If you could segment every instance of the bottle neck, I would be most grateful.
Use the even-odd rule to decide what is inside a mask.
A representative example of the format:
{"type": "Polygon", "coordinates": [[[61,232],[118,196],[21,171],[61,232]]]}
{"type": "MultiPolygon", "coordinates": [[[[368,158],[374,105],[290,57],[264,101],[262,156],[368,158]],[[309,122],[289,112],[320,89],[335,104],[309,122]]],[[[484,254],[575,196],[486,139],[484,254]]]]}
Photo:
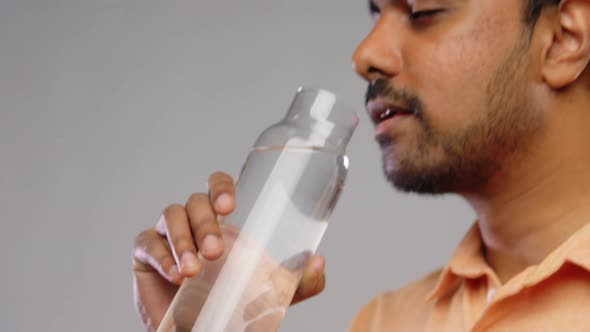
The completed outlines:
{"type": "Polygon", "coordinates": [[[352,109],[342,104],[335,95],[325,90],[304,89],[300,88],[290,108],[283,121],[296,128],[300,129],[308,134],[307,140],[309,144],[317,147],[330,146],[335,149],[340,150],[344,150],[350,139],[358,123],[358,117],[352,109]]]}

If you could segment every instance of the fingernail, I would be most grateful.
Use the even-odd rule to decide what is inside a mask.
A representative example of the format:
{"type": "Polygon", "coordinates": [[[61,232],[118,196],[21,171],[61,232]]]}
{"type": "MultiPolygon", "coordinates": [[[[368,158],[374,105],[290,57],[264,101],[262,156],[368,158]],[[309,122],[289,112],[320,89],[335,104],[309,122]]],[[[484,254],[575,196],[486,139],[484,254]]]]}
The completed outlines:
{"type": "Polygon", "coordinates": [[[217,253],[220,249],[221,245],[220,241],[218,237],[212,234],[209,234],[204,238],[203,243],[203,251],[208,255],[217,253]]]}
{"type": "Polygon", "coordinates": [[[321,272],[324,268],[325,264],[323,259],[314,259],[312,263],[311,268],[317,272],[321,272]]]}
{"type": "Polygon", "coordinates": [[[215,203],[215,208],[219,210],[220,209],[228,209],[232,202],[232,197],[231,195],[227,193],[222,193],[217,199],[215,203]]]}
{"type": "Polygon", "coordinates": [[[172,265],[169,269],[168,273],[169,275],[172,280],[176,280],[178,279],[180,275],[178,267],[176,265],[172,265]]]}
{"type": "Polygon", "coordinates": [[[197,266],[198,262],[197,257],[191,252],[186,252],[182,255],[181,260],[181,267],[183,270],[187,270],[193,269],[197,266]]]}

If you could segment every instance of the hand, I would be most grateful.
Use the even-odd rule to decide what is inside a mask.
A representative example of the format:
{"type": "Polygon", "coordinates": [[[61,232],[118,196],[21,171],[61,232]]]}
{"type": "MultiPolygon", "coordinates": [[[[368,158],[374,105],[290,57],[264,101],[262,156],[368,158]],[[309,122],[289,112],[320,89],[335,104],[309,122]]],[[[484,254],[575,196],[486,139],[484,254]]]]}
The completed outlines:
{"type": "MultiPolygon", "coordinates": [[[[210,192],[193,194],[184,205],[171,205],[164,210],[155,227],[142,232],[136,237],[133,249],[134,296],[137,309],[148,331],[156,331],[184,278],[193,277],[200,273],[201,265],[197,257],[198,249],[206,260],[214,260],[222,256],[224,251],[221,231],[217,220],[217,216],[228,216],[235,208],[235,190],[232,178],[226,174],[218,172],[211,175],[208,182],[210,192]]],[[[325,286],[325,259],[320,256],[313,256],[307,264],[291,305],[297,303],[321,293],[325,286]]]]}

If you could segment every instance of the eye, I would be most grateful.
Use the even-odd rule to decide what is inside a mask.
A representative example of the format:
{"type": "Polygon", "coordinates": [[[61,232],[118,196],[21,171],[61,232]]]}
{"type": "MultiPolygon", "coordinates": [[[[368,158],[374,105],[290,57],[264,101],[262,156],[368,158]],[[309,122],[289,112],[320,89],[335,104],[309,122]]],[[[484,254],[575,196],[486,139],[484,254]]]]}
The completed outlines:
{"type": "Polygon", "coordinates": [[[439,13],[443,12],[443,9],[430,9],[432,10],[417,11],[413,11],[409,13],[409,18],[412,23],[418,23],[421,21],[425,20],[434,16],[439,13]]]}
{"type": "Polygon", "coordinates": [[[371,18],[374,20],[378,19],[381,13],[381,11],[379,7],[372,1],[370,1],[369,4],[369,10],[371,18]]]}

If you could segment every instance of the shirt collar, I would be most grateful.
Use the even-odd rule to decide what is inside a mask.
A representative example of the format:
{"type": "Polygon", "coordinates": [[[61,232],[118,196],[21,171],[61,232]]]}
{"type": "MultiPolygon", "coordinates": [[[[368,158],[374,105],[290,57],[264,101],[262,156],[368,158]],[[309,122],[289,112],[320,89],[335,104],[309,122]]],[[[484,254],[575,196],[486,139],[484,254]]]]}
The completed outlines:
{"type": "Polygon", "coordinates": [[[463,279],[478,279],[485,276],[492,279],[498,279],[485,260],[482,249],[482,243],[480,231],[477,223],[474,223],[457,247],[445,267],[444,267],[434,288],[428,295],[427,300],[433,300],[455,289],[459,286],[459,282],[463,279]]]}
{"type": "MultiPolygon", "coordinates": [[[[446,265],[443,269],[434,288],[427,297],[428,301],[434,300],[449,292],[456,290],[461,281],[478,279],[483,277],[487,278],[489,284],[499,287],[501,284],[497,276],[486,261],[482,250],[483,244],[478,224],[474,224],[457,247],[446,265]]],[[[561,266],[567,262],[574,264],[590,272],[590,222],[574,234],[538,265],[527,268],[526,273],[521,273],[508,283],[502,293],[515,293],[522,289],[539,283],[557,272],[561,266]]]]}

